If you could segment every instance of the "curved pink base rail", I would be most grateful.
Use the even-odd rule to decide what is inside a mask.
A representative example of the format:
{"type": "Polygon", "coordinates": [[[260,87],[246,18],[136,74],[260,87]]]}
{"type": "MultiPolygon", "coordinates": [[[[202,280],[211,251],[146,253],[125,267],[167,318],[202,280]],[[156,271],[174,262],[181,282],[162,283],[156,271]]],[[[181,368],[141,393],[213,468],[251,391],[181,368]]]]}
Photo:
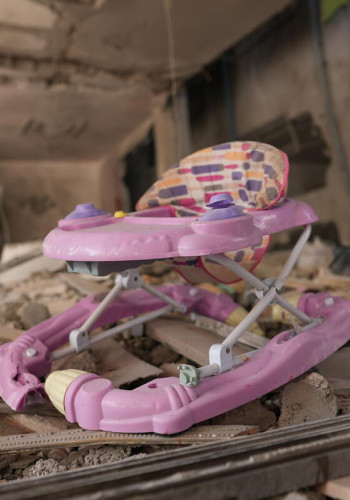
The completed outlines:
{"type": "MultiPolygon", "coordinates": [[[[0,395],[7,404],[16,411],[24,408],[28,393],[35,393],[45,397],[44,385],[39,379],[51,372],[51,353],[68,342],[70,332],[74,329],[80,327],[98,305],[100,301],[99,296],[91,296],[79,302],[67,311],[36,326],[20,336],[13,342],[4,344],[0,348],[0,395]],[[30,358],[26,353],[29,348],[36,350],[36,355],[30,358]]],[[[181,284],[167,286],[156,287],[170,297],[186,306],[188,313],[195,311],[224,323],[229,316],[239,305],[226,295],[217,295],[202,289],[196,288],[195,296],[192,293],[193,287],[181,284]]],[[[165,306],[164,302],[141,289],[120,292],[116,299],[106,310],[94,325],[96,327],[107,325],[125,318],[156,310],[165,306]]]]}
{"type": "Polygon", "coordinates": [[[170,434],[182,431],[197,423],[228,411],[265,394],[290,381],[325,359],[350,339],[350,302],[340,298],[333,298],[327,293],[304,295],[299,304],[300,309],[312,316],[325,318],[321,324],[298,335],[293,337],[290,332],[283,332],[275,337],[253,357],[236,369],[204,380],[195,388],[183,387],[175,377],[155,380],[131,391],[116,389],[110,381],[91,374],[85,374],[75,379],[68,389],[65,398],[65,406],[67,419],[72,422],[76,422],[85,429],[99,429],[109,431],[130,433],[141,432],[154,432],[162,434],[170,434]]]}

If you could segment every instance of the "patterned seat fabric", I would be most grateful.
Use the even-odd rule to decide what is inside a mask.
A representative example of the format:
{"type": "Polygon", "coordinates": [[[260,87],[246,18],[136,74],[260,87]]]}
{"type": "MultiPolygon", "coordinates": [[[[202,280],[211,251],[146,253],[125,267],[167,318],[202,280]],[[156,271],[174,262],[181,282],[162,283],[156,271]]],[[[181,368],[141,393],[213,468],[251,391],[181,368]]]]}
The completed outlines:
{"type": "MultiPolygon", "coordinates": [[[[281,202],[286,196],[289,167],[288,159],[285,153],[270,145],[254,142],[231,142],[203,149],[187,157],[167,171],[141,198],[137,204],[137,211],[163,205],[169,206],[175,216],[189,216],[205,212],[207,203],[213,195],[221,193],[230,193],[235,203],[248,211],[267,209],[281,202]]],[[[233,283],[239,278],[232,272],[208,261],[204,256],[193,259],[176,259],[173,264],[183,277],[192,282],[209,281],[218,281],[224,283],[233,283]]],[[[270,237],[265,237],[260,245],[225,254],[251,271],[262,258],[268,247],[270,237]]]]}

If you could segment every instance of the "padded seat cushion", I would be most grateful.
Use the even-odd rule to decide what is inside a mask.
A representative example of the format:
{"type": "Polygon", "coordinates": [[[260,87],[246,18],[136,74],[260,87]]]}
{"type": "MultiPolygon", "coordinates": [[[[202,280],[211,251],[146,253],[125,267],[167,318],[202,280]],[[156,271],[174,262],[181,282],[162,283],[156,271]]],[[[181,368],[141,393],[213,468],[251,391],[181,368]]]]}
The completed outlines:
{"type": "MultiPolygon", "coordinates": [[[[259,210],[271,208],[286,197],[289,168],[288,156],[273,146],[256,142],[230,142],[201,150],[187,157],[167,171],[141,198],[137,204],[137,210],[143,210],[160,206],[168,206],[174,216],[187,216],[201,214],[207,210],[206,206],[213,195],[221,193],[229,193],[236,204],[247,210],[259,210]]],[[[206,281],[233,283],[241,279],[232,271],[201,256],[190,259],[186,258],[175,258],[173,263],[176,270],[188,281],[195,283],[206,281]]],[[[269,246],[270,236],[265,236],[261,244],[225,254],[228,257],[250,271],[258,264],[269,246]]]]}
{"type": "Polygon", "coordinates": [[[174,209],[177,216],[191,215],[205,211],[205,206],[214,194],[223,193],[230,193],[236,204],[249,210],[269,208],[283,200],[286,195],[289,166],[287,155],[274,147],[266,144],[255,142],[230,142],[201,150],[185,158],[163,174],[141,198],[137,204],[137,211],[162,205],[169,205],[174,209]]]}

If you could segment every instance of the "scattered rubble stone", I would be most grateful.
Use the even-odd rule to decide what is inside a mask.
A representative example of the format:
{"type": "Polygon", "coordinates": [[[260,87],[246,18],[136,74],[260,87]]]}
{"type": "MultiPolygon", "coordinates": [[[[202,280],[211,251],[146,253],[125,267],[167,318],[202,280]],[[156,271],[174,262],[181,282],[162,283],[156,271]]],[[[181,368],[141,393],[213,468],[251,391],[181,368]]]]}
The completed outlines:
{"type": "Polygon", "coordinates": [[[83,450],[78,450],[72,452],[68,454],[66,458],[60,462],[60,464],[65,466],[67,471],[68,470],[73,470],[78,468],[84,465],[84,456],[85,454],[83,450]]]}
{"type": "MultiPolygon", "coordinates": [[[[256,400],[220,416],[211,419],[208,423],[216,425],[237,425],[258,426],[262,432],[276,425],[276,415],[281,409],[281,416],[278,423],[280,427],[291,424],[337,415],[337,401],[326,380],[321,375],[314,373],[296,381],[288,384],[281,395],[275,393],[263,404],[261,400],[256,400]]],[[[19,282],[15,285],[0,287],[0,324],[27,329],[60,312],[90,292],[88,285],[79,291],[70,281],[61,282],[61,273],[40,272],[26,281],[19,282]]],[[[83,447],[77,448],[60,448],[34,454],[6,455],[0,457],[1,481],[13,480],[22,477],[38,477],[76,468],[116,462],[131,456],[135,458],[145,456],[145,453],[132,454],[132,449],[125,447],[108,445],[95,448],[83,447]]],[[[176,365],[182,361],[180,355],[168,347],[146,336],[138,338],[124,338],[123,343],[129,351],[139,358],[154,365],[166,367],[170,371],[164,375],[177,375],[176,365]]],[[[55,362],[53,369],[75,368],[94,373],[101,373],[101,361],[90,350],[55,362]]],[[[28,429],[36,421],[40,432],[43,424],[59,426],[60,422],[66,422],[63,417],[52,417],[51,421],[42,416],[31,416],[29,420],[24,417],[19,417],[21,421],[0,419],[0,434],[19,434],[17,425],[26,423],[28,429]]],[[[167,263],[156,263],[143,269],[147,274],[143,276],[145,282],[154,285],[165,283],[182,281],[167,263]]],[[[303,290],[315,282],[310,281],[308,261],[299,262],[298,276],[306,276],[309,280],[292,277],[291,288],[303,286],[303,290]]],[[[278,498],[285,500],[320,500],[326,497],[311,491],[293,492],[278,498]]],[[[267,336],[274,336],[280,328],[280,324],[268,317],[263,317],[261,325],[267,336]]],[[[113,275],[107,279],[103,277],[103,285],[106,290],[113,285],[113,275]]],[[[240,303],[246,286],[243,282],[237,285],[240,303]]],[[[168,449],[163,445],[152,447],[152,452],[168,449]]],[[[269,266],[276,270],[275,256],[269,266]]],[[[318,289],[327,289],[323,282],[318,289]]],[[[339,285],[332,282],[331,288],[339,285]]],[[[319,272],[315,267],[313,273],[319,272]]],[[[142,447],[143,452],[148,448],[142,447]]]]}
{"type": "Polygon", "coordinates": [[[155,346],[151,353],[151,364],[158,366],[165,362],[172,363],[170,362],[175,362],[180,358],[179,354],[174,351],[167,346],[165,345],[160,344],[156,346],[155,346]]]}
{"type": "Polygon", "coordinates": [[[137,337],[133,338],[125,339],[121,342],[124,347],[130,352],[137,357],[138,357],[144,361],[150,363],[152,362],[152,354],[153,350],[157,344],[154,340],[148,337],[144,336],[142,337],[137,337]]]}
{"type": "Polygon", "coordinates": [[[52,367],[52,371],[61,370],[68,368],[72,369],[76,369],[88,372],[94,373],[98,373],[98,369],[95,356],[89,349],[78,354],[74,354],[54,361],[52,367]]]}
{"type": "Polygon", "coordinates": [[[131,454],[131,450],[129,447],[125,448],[118,446],[103,446],[103,447],[96,449],[93,448],[89,450],[87,454],[84,458],[85,465],[89,466],[101,464],[113,463],[121,460],[130,456],[131,454]]]}
{"type": "Polygon", "coordinates": [[[25,455],[21,456],[18,460],[15,461],[10,464],[11,469],[16,470],[20,470],[24,469],[28,467],[37,461],[37,460],[41,458],[37,454],[31,455],[25,455]]]}
{"type": "Polygon", "coordinates": [[[303,378],[295,382],[290,383],[283,388],[281,403],[282,403],[281,415],[278,422],[278,427],[283,427],[294,424],[334,417],[337,415],[337,400],[335,395],[328,382],[324,377],[314,372],[307,375],[303,378]]]}
{"type": "Polygon", "coordinates": [[[0,305],[0,312],[1,324],[5,325],[12,321],[16,321],[17,317],[17,313],[20,307],[23,306],[23,303],[13,302],[9,303],[0,305]]]}
{"type": "Polygon", "coordinates": [[[220,425],[236,425],[259,426],[260,431],[264,431],[276,424],[276,414],[268,409],[257,399],[242,406],[209,420],[209,424],[220,425]]]}
{"type": "Polygon", "coordinates": [[[349,361],[350,357],[350,347],[346,347],[339,350],[333,354],[328,358],[317,366],[317,368],[321,375],[327,378],[327,380],[336,379],[350,380],[350,365],[349,361]]]}
{"type": "MultiPolygon", "coordinates": [[[[48,458],[38,460],[23,471],[23,478],[36,477],[53,474],[69,470],[74,470],[81,467],[93,466],[101,464],[114,463],[124,459],[131,455],[131,449],[127,447],[105,445],[99,448],[90,448],[82,447],[77,450],[73,451],[68,454],[64,449],[51,450],[47,455],[48,458]]],[[[140,453],[134,457],[144,456],[144,454],[140,453]]]]}
{"type": "Polygon", "coordinates": [[[43,476],[50,475],[67,470],[65,466],[60,464],[58,461],[50,458],[51,459],[42,459],[38,460],[35,464],[27,468],[23,472],[23,477],[27,478],[34,477],[38,477],[43,476]]]}
{"type": "Polygon", "coordinates": [[[53,459],[58,461],[59,462],[63,460],[67,457],[68,453],[66,449],[62,448],[55,448],[53,449],[48,451],[47,456],[48,459],[53,459]]]}
{"type": "Polygon", "coordinates": [[[32,302],[25,306],[24,309],[20,313],[20,318],[22,322],[24,327],[27,329],[31,328],[36,325],[49,318],[50,318],[50,314],[48,308],[44,305],[36,302],[32,302]]]}
{"type": "Polygon", "coordinates": [[[6,293],[2,301],[6,304],[15,303],[22,304],[29,301],[29,297],[24,293],[13,291],[15,292],[6,293]]]}
{"type": "Polygon", "coordinates": [[[10,455],[5,455],[1,457],[0,458],[0,471],[6,468],[7,466],[16,461],[19,455],[17,454],[8,454],[10,455]]]}
{"type": "Polygon", "coordinates": [[[4,474],[3,479],[3,480],[7,482],[7,481],[11,481],[16,480],[18,479],[18,475],[11,473],[6,473],[8,474],[4,474]]]}

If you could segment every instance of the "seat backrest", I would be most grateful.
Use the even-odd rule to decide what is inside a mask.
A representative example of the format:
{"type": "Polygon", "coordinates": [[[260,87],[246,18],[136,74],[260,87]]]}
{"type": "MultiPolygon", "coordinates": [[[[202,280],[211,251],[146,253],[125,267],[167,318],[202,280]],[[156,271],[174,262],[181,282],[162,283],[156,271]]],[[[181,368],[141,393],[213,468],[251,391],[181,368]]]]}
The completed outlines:
{"type": "Polygon", "coordinates": [[[186,157],[163,174],[141,198],[137,204],[137,211],[157,206],[166,205],[173,207],[177,216],[184,216],[203,212],[207,203],[213,195],[221,193],[230,193],[236,204],[248,210],[260,210],[269,208],[283,200],[286,195],[289,167],[287,155],[273,146],[256,142],[237,142],[223,144],[204,149],[186,157]]]}

